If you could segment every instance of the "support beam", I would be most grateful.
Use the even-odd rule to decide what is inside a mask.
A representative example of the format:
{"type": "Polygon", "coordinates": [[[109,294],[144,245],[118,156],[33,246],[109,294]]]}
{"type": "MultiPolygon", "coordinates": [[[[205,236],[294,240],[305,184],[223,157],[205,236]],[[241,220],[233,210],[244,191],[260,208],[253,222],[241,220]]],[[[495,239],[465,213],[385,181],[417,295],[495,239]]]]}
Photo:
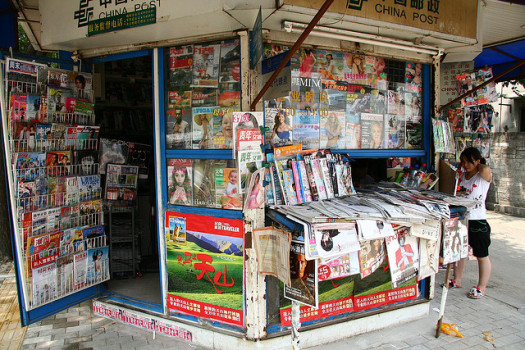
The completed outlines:
{"type": "Polygon", "coordinates": [[[330,7],[334,0],[326,0],[323,5],[319,10],[312,20],[308,26],[300,36],[295,43],[288,52],[286,56],[259,93],[252,102],[250,107],[251,111],[255,111],[255,107],[265,93],[284,68],[288,62],[311,32],[328,9],[330,7]]]}

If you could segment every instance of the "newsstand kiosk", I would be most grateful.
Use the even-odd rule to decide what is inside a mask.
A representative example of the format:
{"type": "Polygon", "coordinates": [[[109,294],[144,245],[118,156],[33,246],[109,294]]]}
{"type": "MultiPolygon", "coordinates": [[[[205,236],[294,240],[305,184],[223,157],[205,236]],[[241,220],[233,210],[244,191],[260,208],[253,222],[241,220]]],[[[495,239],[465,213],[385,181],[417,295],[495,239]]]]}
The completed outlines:
{"type": "MultiPolygon", "coordinates": [[[[52,68],[45,62],[7,56],[2,64],[2,126],[16,271],[23,326],[93,297],[94,313],[210,348],[257,347],[288,348],[292,338],[296,345],[313,346],[425,316],[433,296],[434,272],[418,279],[416,262],[410,278],[392,281],[386,239],[380,242],[383,258],[367,269],[355,254],[328,277],[331,266],[310,253],[308,274],[318,294],[313,304],[294,296],[292,280],[303,282],[294,264],[307,228],[278,208],[334,205],[334,200],[353,201],[352,164],[357,159],[413,158],[416,162],[430,164],[430,130],[433,100],[433,67],[439,73],[440,44],[450,35],[425,26],[427,32],[437,31],[432,45],[384,37],[317,28],[314,35],[298,44],[296,30],[307,27],[299,19],[311,19],[313,10],[301,1],[283,1],[278,7],[237,9],[222,7],[201,13],[157,1],[138,9],[125,2],[87,5],[57,0],[41,3],[42,41],[50,48],[71,48],[75,51],[67,69],[52,68]],[[287,243],[289,279],[261,273],[255,231],[270,226],[292,237],[287,243]],[[254,109],[250,108],[261,88],[284,59],[288,62],[254,109]],[[56,6],[61,6],[71,19],[54,26],[56,6]],[[127,210],[117,210],[124,217],[121,229],[113,224],[118,203],[127,210]],[[255,23],[253,31],[235,30],[240,22],[255,23]],[[216,12],[229,14],[229,20],[218,21],[216,12]],[[316,199],[304,193],[317,187],[316,199]],[[293,158],[289,169],[281,157],[293,158]],[[205,29],[193,28],[195,23],[206,23],[205,29]],[[302,151],[319,149],[317,156],[302,151]],[[308,167],[314,168],[310,185],[308,167]],[[150,199],[145,206],[140,193],[150,199]],[[151,140],[141,131],[151,132],[151,140]],[[152,294],[141,293],[152,288],[152,294]]],[[[441,235],[440,215],[429,214],[418,222],[419,231],[441,235]]],[[[348,246],[359,224],[339,230],[334,239],[348,246]]],[[[366,229],[360,229],[361,250],[373,251],[366,229]]],[[[349,15],[337,3],[326,18],[349,15]]],[[[410,236],[410,221],[397,236],[410,236]]],[[[463,33],[465,42],[472,43],[472,33],[463,33]]],[[[475,0],[460,11],[477,8],[475,0]]],[[[325,223],[345,221],[334,216],[325,223]]],[[[380,224],[392,227],[388,216],[380,224]]],[[[341,262],[344,257],[335,254],[330,257],[341,262]]]]}

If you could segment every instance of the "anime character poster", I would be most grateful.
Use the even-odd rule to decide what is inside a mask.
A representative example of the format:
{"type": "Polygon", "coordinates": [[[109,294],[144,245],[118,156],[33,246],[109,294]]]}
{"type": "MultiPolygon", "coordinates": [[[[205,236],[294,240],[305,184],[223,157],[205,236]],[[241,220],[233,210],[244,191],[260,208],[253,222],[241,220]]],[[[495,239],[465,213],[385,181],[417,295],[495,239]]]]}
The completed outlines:
{"type": "Polygon", "coordinates": [[[243,327],[244,321],[243,309],[244,261],[243,221],[234,219],[212,217],[200,215],[178,213],[167,211],[165,217],[165,231],[169,234],[173,216],[180,222],[185,219],[185,244],[176,240],[166,242],[167,256],[168,290],[167,305],[172,313],[182,313],[243,327]]]}

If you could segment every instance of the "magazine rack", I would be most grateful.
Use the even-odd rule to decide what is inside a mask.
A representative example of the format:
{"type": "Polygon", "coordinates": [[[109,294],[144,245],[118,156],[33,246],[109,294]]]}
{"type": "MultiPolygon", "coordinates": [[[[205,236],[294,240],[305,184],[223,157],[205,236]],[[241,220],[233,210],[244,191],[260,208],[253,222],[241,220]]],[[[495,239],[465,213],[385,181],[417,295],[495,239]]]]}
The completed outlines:
{"type": "Polygon", "coordinates": [[[9,133],[4,138],[9,172],[7,177],[15,226],[15,241],[18,270],[22,278],[21,288],[25,310],[32,310],[59,299],[84,290],[109,279],[109,265],[102,207],[102,195],[96,155],[98,148],[98,126],[94,125],[95,117],[93,111],[92,97],[93,93],[90,74],[48,68],[44,65],[7,58],[6,78],[8,115],[3,117],[3,130],[9,133]],[[85,83],[81,90],[74,82],[79,79],[85,83]],[[91,153],[87,162],[87,153],[91,153]]]}

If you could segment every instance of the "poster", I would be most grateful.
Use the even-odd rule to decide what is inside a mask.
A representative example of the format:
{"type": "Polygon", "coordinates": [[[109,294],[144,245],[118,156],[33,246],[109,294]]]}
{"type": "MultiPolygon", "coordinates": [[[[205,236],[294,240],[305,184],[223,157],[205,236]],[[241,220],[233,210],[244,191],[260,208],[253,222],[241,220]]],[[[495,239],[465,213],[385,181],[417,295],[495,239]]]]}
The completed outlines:
{"type": "Polygon", "coordinates": [[[318,296],[317,273],[317,260],[306,260],[305,251],[305,243],[298,241],[291,241],[290,260],[290,270],[291,286],[284,286],[284,294],[285,298],[296,301],[309,306],[318,307],[318,296]]]}
{"type": "Polygon", "coordinates": [[[239,220],[171,212],[167,211],[165,217],[165,230],[168,235],[173,216],[179,218],[175,221],[182,225],[182,219],[185,220],[185,244],[176,240],[167,242],[167,260],[168,288],[167,303],[170,310],[208,319],[239,326],[243,326],[244,321],[243,312],[244,260],[243,221],[239,220]]]}

